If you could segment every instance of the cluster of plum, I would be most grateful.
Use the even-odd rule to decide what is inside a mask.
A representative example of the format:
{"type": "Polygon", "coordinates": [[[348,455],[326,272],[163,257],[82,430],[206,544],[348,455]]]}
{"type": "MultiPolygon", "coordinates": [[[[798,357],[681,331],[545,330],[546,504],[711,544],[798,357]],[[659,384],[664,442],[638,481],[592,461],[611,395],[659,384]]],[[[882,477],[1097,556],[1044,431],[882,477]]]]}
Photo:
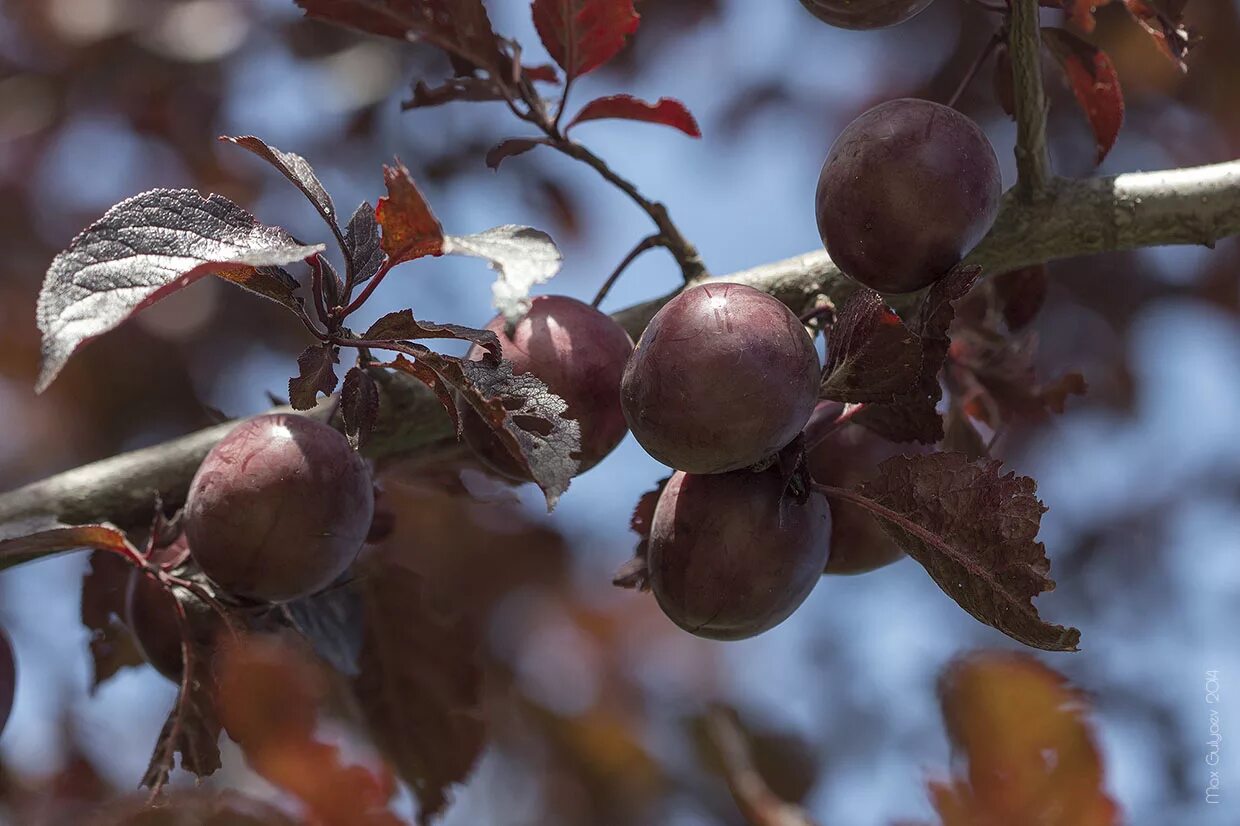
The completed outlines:
{"type": "MultiPolygon", "coordinates": [[[[499,317],[489,322],[516,374],[533,373],[567,403],[567,415],[581,425],[579,473],[595,466],[630,432],[651,456],[675,470],[659,496],[651,523],[646,562],[651,589],[664,613],[681,628],[711,639],[752,637],[783,621],[804,601],[823,572],[858,573],[894,561],[898,553],[860,554],[849,546],[859,521],[846,503],[831,505],[804,472],[790,472],[785,449],[797,441],[819,402],[820,362],[814,342],[799,318],[780,301],[746,285],[712,282],[685,289],[655,314],[636,345],[615,319],[584,303],[564,296],[539,296],[515,325],[499,317]]],[[[211,451],[193,480],[183,521],[189,552],[207,576],[230,594],[266,602],[287,602],[326,588],[349,568],[365,541],[374,513],[373,485],[364,463],[340,433],[307,417],[275,415],[244,421],[211,451]]],[[[880,104],[853,121],[832,145],[819,181],[815,210],[824,245],[842,272],[883,294],[921,290],[949,272],[985,235],[997,215],[1001,192],[997,158],[983,132],[964,115],[934,102],[906,99],[880,104]]],[[[137,571],[129,592],[127,616],[146,656],[160,671],[175,678],[181,670],[181,649],[171,596],[157,580],[137,571]]],[[[525,482],[528,472],[478,417],[465,415],[464,438],[482,463],[505,478],[525,482]]],[[[808,465],[813,477],[831,482],[832,460],[818,452],[808,465]]],[[[0,655],[0,712],[5,698],[5,658],[0,655]]],[[[805,2],[823,11],[857,4],[805,2]]],[[[924,3],[878,3],[906,11],[924,3]]]]}
{"type": "MultiPolygon", "coordinates": [[[[656,313],[635,347],[616,321],[579,301],[563,297],[535,298],[530,313],[509,331],[500,317],[491,322],[517,372],[533,372],[568,403],[568,416],[579,421],[582,433],[581,470],[591,468],[620,442],[627,428],[650,455],[676,471],[659,494],[646,553],[650,586],[662,610],[678,625],[699,636],[735,640],[761,633],[787,618],[807,597],[823,571],[860,572],[893,560],[893,553],[868,561],[840,548],[838,567],[831,564],[832,510],[823,494],[790,474],[775,457],[801,434],[818,402],[820,363],[813,341],[796,315],[772,296],[741,284],[709,283],[686,289],[656,313]]],[[[1001,192],[998,161],[988,139],[972,121],[947,106],[905,98],[874,107],[847,127],[831,148],[819,181],[815,211],[825,246],[841,271],[883,294],[919,291],[948,273],[986,235],[997,214],[1001,192]]],[[[479,458],[494,471],[514,480],[523,478],[518,464],[479,422],[464,431],[479,458]]]]}

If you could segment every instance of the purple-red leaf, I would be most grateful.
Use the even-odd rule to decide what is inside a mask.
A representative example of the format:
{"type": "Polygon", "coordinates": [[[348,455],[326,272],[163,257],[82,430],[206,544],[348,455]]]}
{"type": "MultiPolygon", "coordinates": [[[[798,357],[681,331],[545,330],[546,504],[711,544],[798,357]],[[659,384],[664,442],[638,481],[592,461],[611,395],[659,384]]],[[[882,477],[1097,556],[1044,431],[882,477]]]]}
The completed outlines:
{"type": "Polygon", "coordinates": [[[935,284],[924,296],[918,317],[911,326],[914,333],[918,336],[922,350],[920,376],[917,387],[889,404],[869,404],[855,416],[854,421],[869,428],[890,441],[932,444],[939,441],[943,434],[942,418],[936,409],[942,394],[939,378],[950,346],[948,330],[954,317],[953,303],[969,292],[981,272],[980,267],[961,265],[935,284]]]}
{"type": "Polygon", "coordinates": [[[640,19],[632,0],[534,0],[532,7],[534,24],[547,51],[570,78],[587,73],[607,62],[623,48],[628,37],[637,31],[640,19]]]}
{"type": "Polygon", "coordinates": [[[485,158],[486,165],[493,170],[497,170],[505,159],[523,154],[541,145],[549,145],[549,140],[545,138],[512,138],[504,140],[488,151],[485,158]]]}
{"type": "Polygon", "coordinates": [[[380,401],[378,389],[374,380],[366,370],[354,366],[346,373],[341,393],[341,412],[346,436],[355,449],[365,445],[378,420],[380,401]]]}
{"type": "Polygon", "coordinates": [[[504,50],[491,25],[483,0],[295,0],[309,17],[379,35],[401,40],[424,39],[450,54],[456,55],[494,74],[501,74],[508,69],[511,59],[504,50]]]}
{"type": "Polygon", "coordinates": [[[139,553],[121,530],[112,525],[104,523],[72,526],[57,525],[52,527],[42,527],[21,536],[22,524],[13,525],[12,534],[0,541],[0,568],[52,554],[79,549],[90,549],[134,557],[139,553]]]}
{"type": "Polygon", "coordinates": [[[54,259],[46,275],[38,302],[38,326],[43,335],[43,366],[35,388],[40,392],[48,387],[75,351],[84,343],[111,330],[137,312],[206,275],[217,272],[242,286],[249,286],[244,278],[226,274],[293,263],[324,249],[323,245],[303,246],[282,229],[262,225],[248,212],[220,195],[203,196],[194,190],[152,190],[118,203],[73,240],[68,248],[54,259]]]}
{"type": "Polygon", "coordinates": [[[1063,70],[1077,100],[1087,117],[1096,140],[1097,150],[1096,162],[1101,163],[1114,145],[1123,122],[1124,114],[1124,99],[1117,72],[1110,58],[1105,52],[1064,29],[1046,28],[1043,32],[1044,42],[1063,70]]]}
{"type": "Polygon", "coordinates": [[[378,222],[382,229],[381,247],[393,265],[430,255],[437,256],[444,253],[444,238],[441,226],[415,184],[407,168],[398,159],[393,166],[384,165],[384,178],[388,194],[379,200],[376,212],[378,222]]]}
{"type": "Polygon", "coordinates": [[[386,314],[375,322],[362,336],[363,340],[374,342],[396,341],[426,339],[452,339],[468,341],[482,347],[497,360],[502,356],[499,338],[492,331],[451,324],[444,325],[416,320],[410,308],[386,314]]]}
{"type": "Polygon", "coordinates": [[[414,361],[402,358],[383,366],[401,370],[428,384],[437,394],[459,429],[458,402],[468,404],[497,436],[512,456],[524,465],[529,477],[540,486],[551,511],[579,468],[575,456],[580,452],[580,428],[577,421],[564,418],[568,405],[532,374],[515,374],[509,362],[472,361],[439,354],[417,344],[387,343],[387,348],[412,356],[414,361]],[[428,381],[427,372],[434,374],[435,381],[428,381]]]}
{"type": "Polygon", "coordinates": [[[312,167],[306,159],[294,153],[281,151],[269,145],[260,138],[253,136],[242,136],[238,137],[222,136],[218,139],[246,149],[271,164],[300,190],[330,226],[336,227],[336,214],[334,205],[330,196],[317,177],[312,167]]]}
{"type": "Polygon", "coordinates": [[[917,338],[876,291],[862,288],[845,304],[831,328],[827,344],[827,359],[820,391],[821,398],[850,403],[889,402],[917,387],[921,373],[922,348],[917,338]]]}
{"type": "Polygon", "coordinates": [[[624,119],[664,125],[678,130],[694,138],[701,138],[701,131],[694,117],[680,101],[665,97],[652,104],[629,95],[622,94],[598,98],[586,104],[565,128],[566,132],[578,124],[593,120],[606,119],[624,119]]]}
{"type": "Polygon", "coordinates": [[[338,350],[332,345],[311,345],[298,358],[299,375],[289,380],[288,393],[290,404],[296,410],[309,410],[316,406],[318,392],[330,397],[338,382],[334,367],[338,360],[338,350]]]}
{"type": "Polygon", "coordinates": [[[941,588],[976,619],[1029,646],[1052,651],[1076,651],[1080,631],[1043,622],[1033,604],[1033,598],[1054,588],[1043,544],[1036,541],[1044,506],[1036,497],[1036,482],[1010,472],[1000,477],[1001,461],[971,462],[961,453],[936,453],[927,455],[894,457],[879,466],[877,478],[861,486],[854,502],[870,510],[900,547],[923,566],[941,588]],[[862,499],[879,505],[886,513],[869,506],[862,499]]]}
{"type": "Polygon", "coordinates": [[[356,285],[364,283],[374,276],[382,266],[385,256],[381,241],[375,210],[368,202],[363,202],[357,208],[349,221],[344,233],[345,253],[348,258],[352,275],[352,284],[356,285]]]}
{"type": "Polygon", "coordinates": [[[371,564],[358,579],[363,613],[363,632],[358,675],[352,684],[373,739],[419,800],[419,823],[426,823],[448,804],[447,790],[467,777],[483,749],[486,729],[482,717],[482,670],[478,660],[479,632],[464,616],[449,618],[438,615],[428,602],[420,577],[394,564],[371,564]]]}

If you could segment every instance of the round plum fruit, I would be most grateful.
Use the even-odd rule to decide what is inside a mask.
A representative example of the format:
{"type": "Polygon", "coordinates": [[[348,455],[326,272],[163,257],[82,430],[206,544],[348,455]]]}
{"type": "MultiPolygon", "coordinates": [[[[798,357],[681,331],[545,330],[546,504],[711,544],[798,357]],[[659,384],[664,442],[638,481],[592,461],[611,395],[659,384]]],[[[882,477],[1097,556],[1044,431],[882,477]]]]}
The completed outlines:
{"type": "Polygon", "coordinates": [[[5,632],[0,628],[0,734],[4,730],[11,711],[15,694],[16,682],[16,664],[11,644],[5,632]]]}
{"type": "Polygon", "coordinates": [[[785,491],[783,475],[774,467],[757,473],[746,470],[710,475],[674,474],[661,494],[652,521],[647,560],[651,588],[662,610],[678,626],[696,635],[719,640],[737,640],[757,635],[781,623],[806,599],[823,572],[830,552],[831,517],[827,499],[814,489],[803,503],[785,491]]]}
{"type": "Polygon", "coordinates": [[[802,5],[817,18],[835,27],[858,30],[869,30],[893,26],[911,19],[930,5],[933,0],[801,0],[802,5]]]}
{"type": "Polygon", "coordinates": [[[750,467],[768,458],[793,440],[807,421],[815,405],[820,378],[819,360],[812,341],[797,317],[784,304],[764,293],[743,285],[722,283],[696,286],[677,295],[654,316],[625,367],[621,390],[624,414],[636,439],[651,456],[675,469],[698,474],[720,473],[750,467]]]}
{"type": "Polygon", "coordinates": [[[143,657],[158,673],[175,682],[180,680],[183,662],[182,639],[175,597],[160,584],[142,572],[136,570],[131,573],[126,593],[125,608],[125,620],[143,657]]]}
{"type": "MultiPolygon", "coordinates": [[[[508,334],[503,316],[497,317],[486,326],[500,338],[504,358],[512,363],[515,374],[533,374],[567,403],[566,417],[577,420],[582,431],[578,473],[588,470],[610,453],[623,439],[628,430],[621,410],[619,386],[626,362],[634,347],[631,337],[614,319],[587,304],[565,296],[540,296],[533,299],[530,309],[508,334]]],[[[465,439],[480,461],[496,473],[517,481],[529,481],[529,475],[476,413],[470,410],[462,417],[465,439]]],[[[481,358],[481,347],[470,350],[469,358],[481,358]]]]}
{"type": "Polygon", "coordinates": [[[373,484],[364,462],[351,448],[346,438],[325,424],[292,413],[261,416],[242,422],[211,450],[192,481],[185,512],[185,531],[192,555],[207,576],[232,594],[270,602],[288,601],[317,592],[333,582],[355,559],[371,526],[374,504],[373,484]]]}
{"type": "Polygon", "coordinates": [[[845,274],[881,293],[905,293],[922,289],[947,274],[989,232],[998,212],[1002,192],[998,161],[990,141],[974,122],[950,107],[919,99],[902,99],[886,102],[864,113],[845,128],[831,148],[820,175],[816,199],[816,216],[821,237],[833,261],[845,274]]]}

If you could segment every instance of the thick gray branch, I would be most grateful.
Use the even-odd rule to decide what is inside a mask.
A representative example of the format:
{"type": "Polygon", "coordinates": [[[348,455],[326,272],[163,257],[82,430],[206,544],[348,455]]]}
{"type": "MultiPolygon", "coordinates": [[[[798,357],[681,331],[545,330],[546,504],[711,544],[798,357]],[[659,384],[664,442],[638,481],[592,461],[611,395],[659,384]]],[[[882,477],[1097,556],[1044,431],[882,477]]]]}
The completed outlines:
{"type": "Polygon", "coordinates": [[[1009,27],[1009,49],[1013,71],[1013,86],[1017,132],[1015,152],[1018,172],[1017,193],[1025,200],[1036,200],[1045,192],[1052,178],[1046,134],[1047,120],[1047,104],[1044,91],[1041,55],[1041,33],[1039,19],[1039,0],[1013,0],[1009,27]]]}
{"type": "MultiPolygon", "coordinates": [[[[1009,192],[995,228],[969,258],[993,274],[1037,263],[1095,253],[1174,244],[1212,245],[1224,237],[1240,234],[1240,160],[1210,166],[1087,180],[1054,179],[1040,200],[1026,203],[1009,192]]],[[[140,525],[149,519],[156,491],[169,503],[180,503],[200,459],[230,428],[224,424],[159,445],[89,464],[0,496],[0,524],[47,516],[74,523],[108,519],[123,525],[140,525]]],[[[383,374],[384,402],[380,425],[369,451],[376,459],[419,453],[441,446],[452,435],[448,420],[429,391],[404,375],[383,374]]],[[[715,279],[744,283],[773,294],[799,312],[811,306],[820,295],[840,302],[855,288],[820,250],[715,279]]],[[[636,338],[670,295],[617,312],[615,316],[636,338]]]]}

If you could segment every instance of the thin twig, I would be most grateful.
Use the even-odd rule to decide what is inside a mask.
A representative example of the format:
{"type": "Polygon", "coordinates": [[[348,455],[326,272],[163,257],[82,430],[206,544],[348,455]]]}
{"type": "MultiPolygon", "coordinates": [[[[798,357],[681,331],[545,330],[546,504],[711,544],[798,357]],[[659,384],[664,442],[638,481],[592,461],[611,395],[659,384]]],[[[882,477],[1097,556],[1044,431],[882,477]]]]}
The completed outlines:
{"type": "Polygon", "coordinates": [[[645,198],[633,184],[615,172],[605,161],[581,144],[560,135],[551,134],[551,146],[568,156],[581,161],[593,168],[605,179],[630,197],[653,221],[666,241],[665,245],[680,266],[684,280],[688,283],[707,276],[708,272],[696,247],[685,238],[671,219],[665,205],[645,198]]]}
{"type": "Polygon", "coordinates": [[[745,737],[731,710],[715,706],[707,716],[706,724],[708,734],[721,758],[725,778],[733,797],[745,818],[754,826],[816,826],[814,822],[802,808],[782,800],[772,791],[755,766],[745,737]]]}
{"type": "Polygon", "coordinates": [[[1002,31],[996,31],[987,42],[985,46],[975,59],[965,74],[957,88],[945,105],[955,108],[963,94],[999,44],[1002,40],[1002,31]]]}
{"type": "Polygon", "coordinates": [[[1039,18],[1039,0],[1013,0],[1009,31],[1009,51],[1013,67],[1015,113],[1017,122],[1017,142],[1015,151],[1018,173],[1017,194],[1028,202],[1038,200],[1047,192],[1053,177],[1047,144],[1047,104],[1043,84],[1040,23],[1039,18]]]}
{"type": "Polygon", "coordinates": [[[367,283],[365,287],[358,297],[349,303],[345,309],[342,317],[346,317],[354,312],[364,304],[378,287],[379,285],[393,268],[390,259],[387,259],[376,273],[367,283]]]}
{"type": "Polygon", "coordinates": [[[590,305],[596,309],[598,308],[618,279],[634,260],[646,251],[659,246],[666,246],[666,240],[661,235],[656,234],[647,237],[640,242],[630,251],[600,288],[590,305]]]}

